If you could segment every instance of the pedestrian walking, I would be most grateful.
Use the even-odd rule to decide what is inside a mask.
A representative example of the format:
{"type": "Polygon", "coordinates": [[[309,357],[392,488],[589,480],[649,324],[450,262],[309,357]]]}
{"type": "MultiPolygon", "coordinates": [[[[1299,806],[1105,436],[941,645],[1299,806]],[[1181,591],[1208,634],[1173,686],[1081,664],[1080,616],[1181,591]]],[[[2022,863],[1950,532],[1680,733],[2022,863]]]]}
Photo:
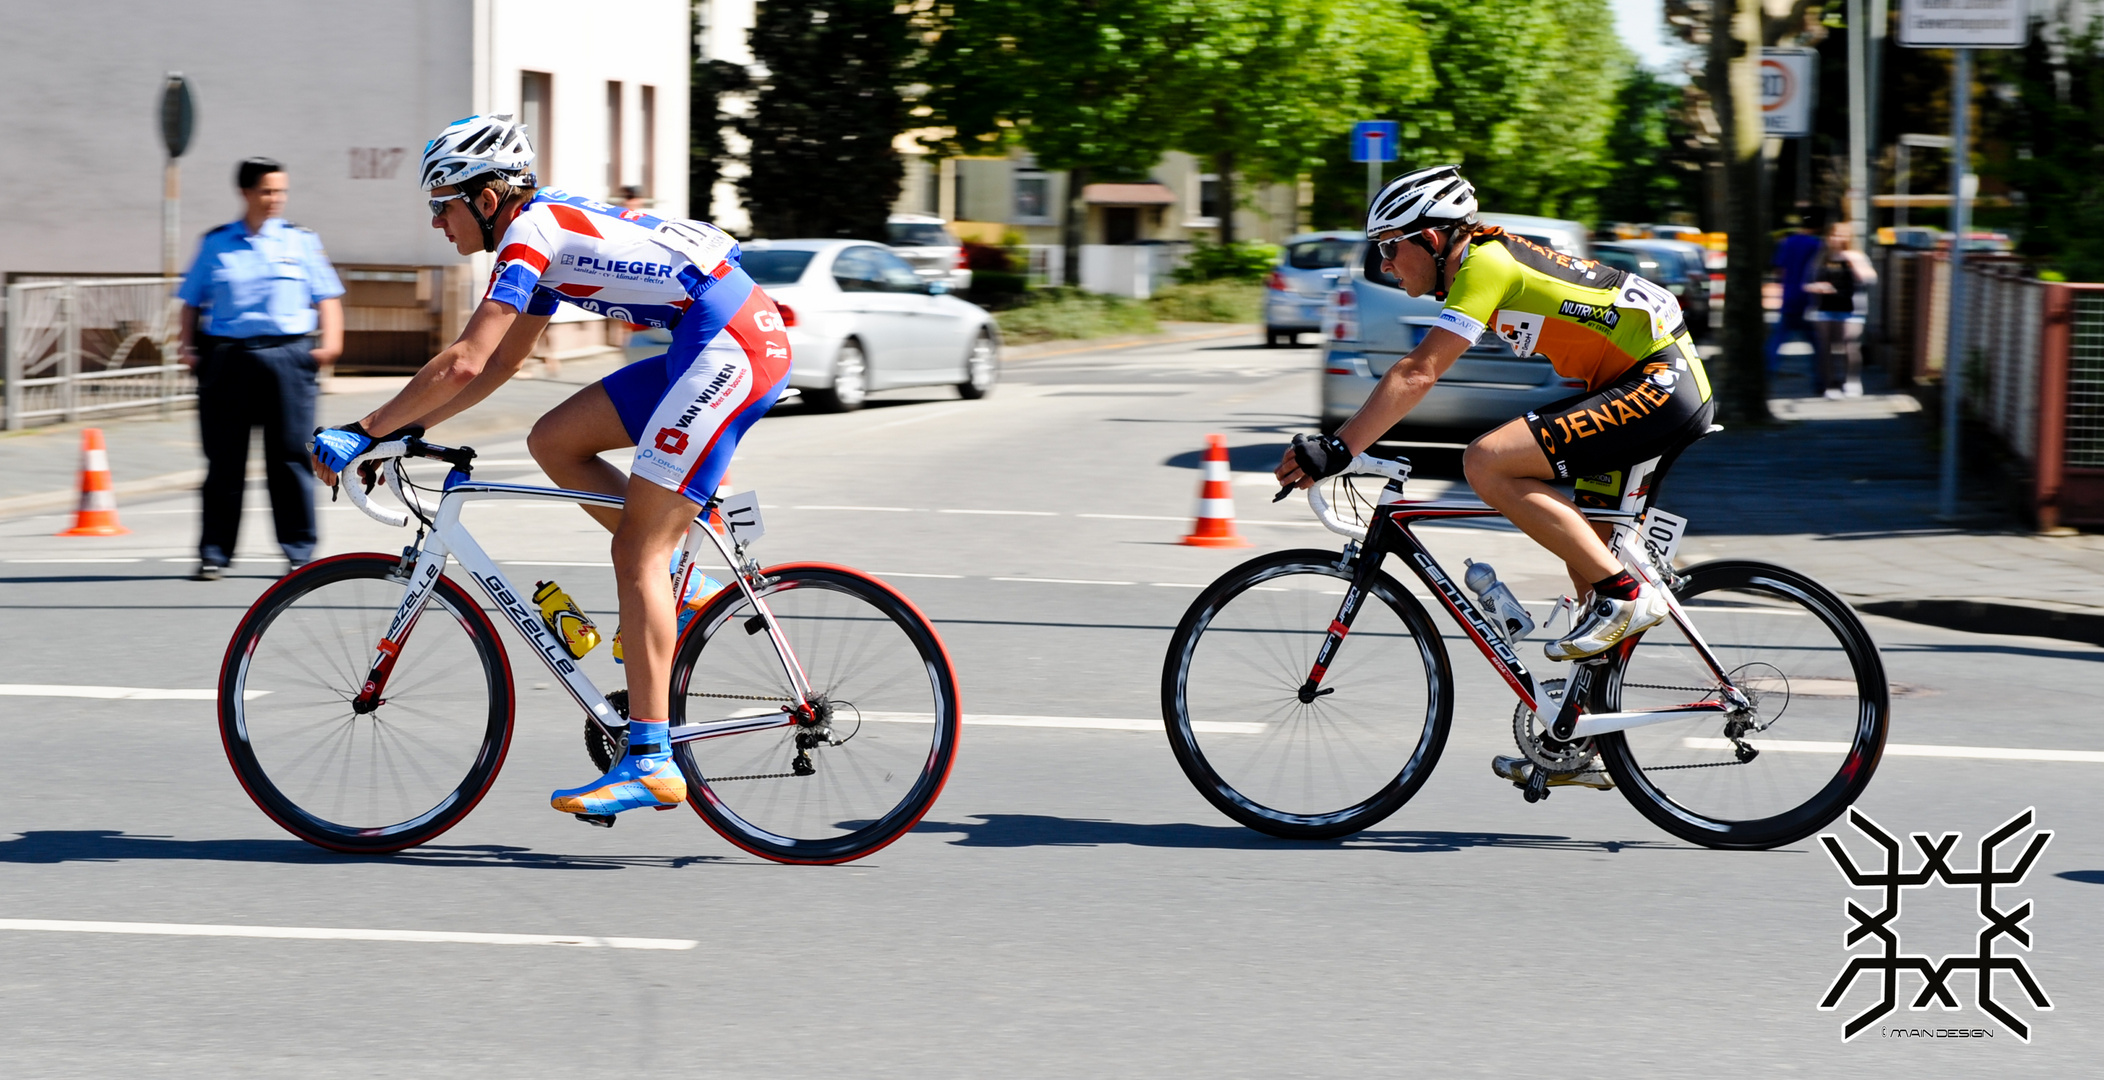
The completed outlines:
{"type": "Polygon", "coordinates": [[[1863,393],[1861,339],[1867,322],[1868,290],[1878,276],[1865,254],[1852,249],[1852,224],[1839,220],[1829,228],[1818,259],[1811,265],[1805,289],[1817,308],[1810,314],[1819,330],[1818,354],[1815,358],[1813,390],[1829,398],[1856,397],[1863,393]]]}
{"type": "Polygon", "coordinates": [[[285,167],[265,157],[240,162],[235,178],[246,208],[241,218],[208,232],[176,295],[184,304],[181,326],[181,361],[197,373],[200,434],[207,462],[197,580],[217,580],[232,560],[240,523],[252,428],[262,426],[266,476],[277,538],[292,570],[311,560],[317,539],[310,460],[304,447],[313,430],[319,374],[342,353],[342,287],[317,235],[281,218],[289,189],[285,167]]]}
{"type": "MultiPolygon", "coordinates": [[[[1768,373],[1773,378],[1780,370],[1780,347],[1793,336],[1816,349],[1820,346],[1807,318],[1808,299],[1804,289],[1809,269],[1817,263],[1822,248],[1820,234],[1827,215],[1817,207],[1804,207],[1801,213],[1797,230],[1786,236],[1777,245],[1772,260],[1781,288],[1781,305],[1776,323],[1766,339],[1765,354],[1768,373]]],[[[1815,357],[1810,376],[1815,392],[1819,387],[1820,366],[1815,357]]]]}

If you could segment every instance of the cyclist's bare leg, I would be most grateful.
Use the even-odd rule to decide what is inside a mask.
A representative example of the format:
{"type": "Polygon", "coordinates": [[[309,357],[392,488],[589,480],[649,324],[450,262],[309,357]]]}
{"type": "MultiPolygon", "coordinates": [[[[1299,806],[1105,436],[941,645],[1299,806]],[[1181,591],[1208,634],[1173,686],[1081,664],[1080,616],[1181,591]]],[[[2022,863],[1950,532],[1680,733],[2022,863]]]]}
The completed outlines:
{"type": "MultiPolygon", "coordinates": [[[[628,492],[629,478],[618,468],[598,456],[602,452],[634,445],[604,388],[597,382],[580,390],[537,421],[527,439],[529,452],[556,485],[571,489],[623,497],[628,492]]],[[[618,532],[624,518],[621,508],[586,506],[582,508],[609,531],[618,532]]]]}
{"type": "Polygon", "coordinates": [[[626,504],[614,533],[612,552],[624,634],[624,653],[631,717],[663,721],[669,717],[669,676],[677,635],[677,606],[666,567],[700,508],[696,502],[645,479],[629,478],[626,485],[626,504]]]}
{"type": "Polygon", "coordinates": [[[1464,473],[1470,485],[1485,502],[1502,513],[1532,539],[1565,562],[1580,596],[1591,588],[1591,583],[1616,576],[1622,569],[1591,522],[1574,505],[1546,482],[1555,475],[1547,458],[1523,420],[1514,420],[1476,439],[1463,456],[1464,473]]]}

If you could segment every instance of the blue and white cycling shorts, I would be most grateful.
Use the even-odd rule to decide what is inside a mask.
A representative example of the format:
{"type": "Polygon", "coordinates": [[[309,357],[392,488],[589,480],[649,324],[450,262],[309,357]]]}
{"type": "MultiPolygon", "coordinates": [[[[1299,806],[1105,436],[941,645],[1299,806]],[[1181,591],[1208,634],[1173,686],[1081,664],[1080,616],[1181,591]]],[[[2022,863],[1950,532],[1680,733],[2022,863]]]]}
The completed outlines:
{"type": "Polygon", "coordinates": [[[742,270],[731,268],[693,302],[675,330],[673,344],[666,354],[625,366],[600,382],[637,447],[631,473],[702,504],[715,494],[740,438],[773,404],[787,384],[790,367],[788,338],[776,306],[742,270]]]}

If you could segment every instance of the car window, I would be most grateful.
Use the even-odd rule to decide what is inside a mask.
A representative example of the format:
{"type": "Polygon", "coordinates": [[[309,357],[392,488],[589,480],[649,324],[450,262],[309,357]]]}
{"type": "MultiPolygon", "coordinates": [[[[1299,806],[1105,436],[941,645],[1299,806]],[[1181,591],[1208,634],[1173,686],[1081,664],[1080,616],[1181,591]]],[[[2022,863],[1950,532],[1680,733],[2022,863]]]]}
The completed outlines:
{"type": "Polygon", "coordinates": [[[1641,266],[1641,261],[1635,253],[1622,249],[1596,248],[1593,254],[1594,259],[1611,267],[1629,273],[1645,276],[1641,266]]]}
{"type": "Polygon", "coordinates": [[[802,275],[815,253],[808,251],[778,250],[747,250],[742,253],[740,265],[757,284],[764,286],[780,286],[794,284],[802,275]]]}
{"type": "Polygon", "coordinates": [[[1291,244],[1286,251],[1286,264],[1295,270],[1318,270],[1345,266],[1357,245],[1356,241],[1341,239],[1322,239],[1291,244]]]}
{"type": "Polygon", "coordinates": [[[1689,273],[1680,253],[1668,250],[1654,250],[1645,252],[1646,257],[1656,260],[1658,279],[1663,282],[1677,283],[1687,277],[1689,273]]]}
{"type": "Polygon", "coordinates": [[[960,244],[942,225],[929,223],[888,223],[886,227],[887,241],[893,247],[935,246],[956,247],[960,244]]]}
{"type": "Polygon", "coordinates": [[[841,290],[848,292],[884,292],[884,276],[875,258],[880,249],[858,245],[840,252],[832,265],[832,276],[841,290]]]}
{"type": "Polygon", "coordinates": [[[922,280],[912,266],[903,259],[887,250],[870,248],[870,256],[877,266],[882,283],[883,292],[925,292],[922,280]]]}

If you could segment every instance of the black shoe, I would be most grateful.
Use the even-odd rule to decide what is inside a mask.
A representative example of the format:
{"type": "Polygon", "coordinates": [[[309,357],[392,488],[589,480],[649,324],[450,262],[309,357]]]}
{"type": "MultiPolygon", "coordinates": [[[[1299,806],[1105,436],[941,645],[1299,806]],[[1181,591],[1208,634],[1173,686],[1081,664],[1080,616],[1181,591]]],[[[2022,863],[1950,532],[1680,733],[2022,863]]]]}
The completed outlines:
{"type": "Polygon", "coordinates": [[[221,578],[226,568],[224,565],[207,562],[201,562],[198,568],[191,576],[191,580],[200,581],[215,581],[221,578]]]}

